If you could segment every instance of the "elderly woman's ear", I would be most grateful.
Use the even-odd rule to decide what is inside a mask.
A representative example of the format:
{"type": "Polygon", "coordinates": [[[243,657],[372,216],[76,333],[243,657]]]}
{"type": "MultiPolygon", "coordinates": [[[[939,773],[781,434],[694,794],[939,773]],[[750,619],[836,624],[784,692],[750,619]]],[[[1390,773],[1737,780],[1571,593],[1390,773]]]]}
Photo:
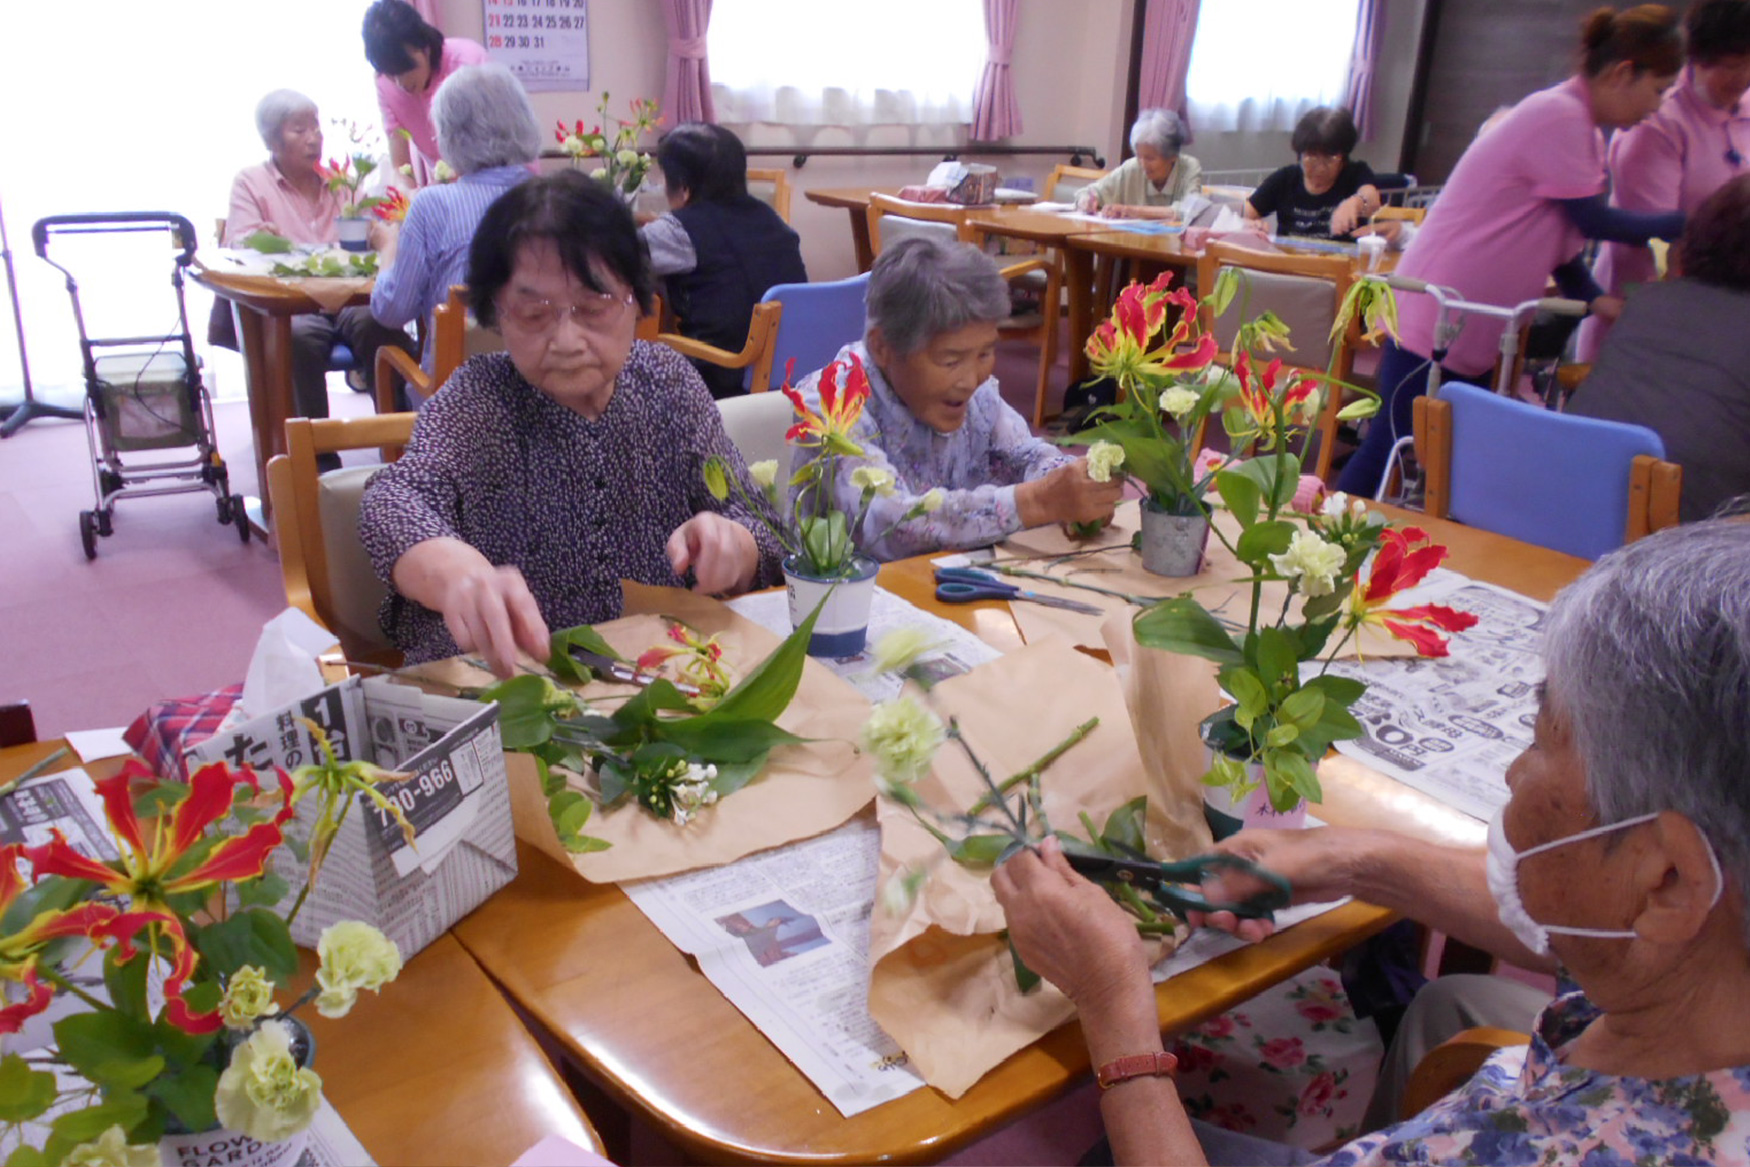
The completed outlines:
{"type": "Polygon", "coordinates": [[[1737,894],[1723,885],[1723,874],[1702,831],[1688,817],[1676,811],[1664,811],[1646,830],[1646,852],[1637,859],[1636,880],[1644,890],[1645,900],[1632,926],[1644,941],[1676,947],[1687,946],[1710,927],[1729,928],[1735,936],[1741,932],[1741,914],[1735,902],[1737,894]]]}

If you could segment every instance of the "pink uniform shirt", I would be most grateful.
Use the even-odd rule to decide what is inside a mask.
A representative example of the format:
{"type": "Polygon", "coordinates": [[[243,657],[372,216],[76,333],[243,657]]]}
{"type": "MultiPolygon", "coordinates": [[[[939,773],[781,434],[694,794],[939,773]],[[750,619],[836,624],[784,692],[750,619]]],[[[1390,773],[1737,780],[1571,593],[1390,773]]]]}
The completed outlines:
{"type": "MultiPolygon", "coordinates": [[[[1604,139],[1592,116],[1585,80],[1577,77],[1530,95],[1467,149],[1398,265],[1397,273],[1457,290],[1465,300],[1508,306],[1541,296],[1553,269],[1579,254],[1585,240],[1558,200],[1589,197],[1605,191],[1604,139]]],[[[1448,353],[1445,366],[1467,376],[1486,375],[1495,362],[1504,323],[1472,315],[1448,353]]],[[[1408,350],[1431,356],[1437,305],[1427,294],[1399,293],[1400,343],[1408,350]]]]}
{"type": "Polygon", "coordinates": [[[441,61],[423,94],[406,93],[388,76],[379,75],[376,79],[378,101],[383,118],[385,135],[392,135],[402,128],[409,132],[417,172],[423,174],[440,159],[435,130],[430,114],[431,99],[444,80],[459,68],[485,63],[488,59],[487,50],[476,42],[462,38],[446,38],[443,43],[441,61]]]}
{"type": "MultiPolygon", "coordinates": [[[[1750,152],[1750,110],[1742,100],[1732,111],[1715,108],[1695,87],[1692,72],[1686,69],[1653,116],[1614,137],[1608,152],[1613,204],[1628,210],[1646,212],[1680,210],[1692,215],[1704,200],[1727,181],[1744,172],[1750,152]]],[[[1629,285],[1657,279],[1652,253],[1645,247],[1608,243],[1602,245],[1595,273],[1599,284],[1612,294],[1622,295],[1629,285]]],[[[1590,362],[1607,329],[1602,320],[1588,319],[1581,337],[1581,359],[1590,362]]]]}
{"type": "Polygon", "coordinates": [[[322,185],[315,200],[305,197],[283,175],[273,160],[241,170],[234,180],[226,219],[223,246],[238,246],[243,239],[257,230],[267,230],[299,244],[318,245],[335,243],[338,236],[335,220],[341,213],[340,196],[322,185]]]}

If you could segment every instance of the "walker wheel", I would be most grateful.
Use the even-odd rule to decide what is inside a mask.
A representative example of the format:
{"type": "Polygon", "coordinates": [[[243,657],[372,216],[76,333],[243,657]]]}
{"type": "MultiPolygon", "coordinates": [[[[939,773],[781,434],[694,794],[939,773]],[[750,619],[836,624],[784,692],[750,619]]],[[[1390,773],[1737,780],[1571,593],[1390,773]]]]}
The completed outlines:
{"type": "Polygon", "coordinates": [[[95,516],[92,511],[81,511],[79,517],[79,526],[81,542],[87,560],[95,560],[97,552],[97,532],[95,516]]]}
{"type": "Polygon", "coordinates": [[[239,494],[235,494],[230,497],[230,515],[237,529],[240,542],[246,545],[250,541],[251,529],[243,496],[239,494]]]}

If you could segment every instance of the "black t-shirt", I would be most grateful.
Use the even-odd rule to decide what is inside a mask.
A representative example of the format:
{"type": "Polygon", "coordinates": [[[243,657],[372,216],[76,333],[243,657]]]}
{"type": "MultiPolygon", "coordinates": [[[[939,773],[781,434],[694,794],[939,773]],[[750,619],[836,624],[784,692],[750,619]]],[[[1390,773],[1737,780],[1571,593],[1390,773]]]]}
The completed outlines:
{"type": "Polygon", "coordinates": [[[1374,174],[1367,163],[1351,159],[1345,165],[1330,189],[1320,195],[1313,195],[1306,188],[1301,167],[1297,163],[1282,167],[1267,177],[1250,196],[1249,201],[1261,218],[1275,212],[1278,220],[1277,234],[1319,238],[1333,238],[1329,225],[1332,212],[1337,205],[1357,192],[1361,186],[1373,182],[1374,174]]]}

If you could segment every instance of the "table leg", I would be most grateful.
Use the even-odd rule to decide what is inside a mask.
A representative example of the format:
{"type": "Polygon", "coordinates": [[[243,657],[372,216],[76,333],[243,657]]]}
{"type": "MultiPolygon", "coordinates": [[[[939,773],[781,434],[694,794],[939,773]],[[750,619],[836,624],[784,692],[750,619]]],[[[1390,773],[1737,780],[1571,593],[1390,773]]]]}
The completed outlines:
{"type": "MultiPolygon", "coordinates": [[[[236,308],[240,345],[245,361],[260,510],[263,527],[271,517],[271,500],[268,496],[266,466],[272,455],[285,452],[285,421],[290,412],[293,395],[291,380],[291,317],[282,315],[269,315],[241,305],[236,308]]],[[[249,504],[257,500],[245,499],[253,518],[257,507],[249,504]]]]}
{"type": "Polygon", "coordinates": [[[1070,246],[1064,248],[1065,276],[1068,292],[1069,334],[1071,341],[1068,357],[1068,385],[1075,386],[1088,375],[1088,362],[1085,351],[1085,340],[1092,332],[1091,303],[1094,259],[1092,253],[1070,246]]]}
{"type": "Polygon", "coordinates": [[[858,272],[863,273],[871,270],[874,258],[873,248],[866,209],[853,207],[848,209],[851,225],[851,231],[858,272]]]}

